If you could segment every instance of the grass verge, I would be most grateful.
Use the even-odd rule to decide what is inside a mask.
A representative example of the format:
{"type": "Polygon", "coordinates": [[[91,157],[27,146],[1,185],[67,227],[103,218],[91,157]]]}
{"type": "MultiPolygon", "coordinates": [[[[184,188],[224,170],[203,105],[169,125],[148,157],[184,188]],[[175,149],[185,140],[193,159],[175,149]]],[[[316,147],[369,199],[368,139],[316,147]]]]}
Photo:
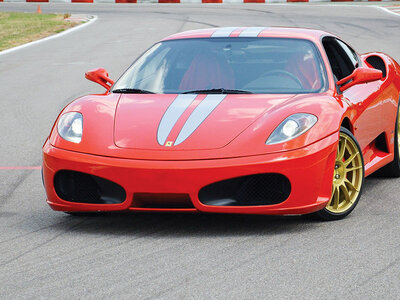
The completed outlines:
{"type": "Polygon", "coordinates": [[[81,22],[72,22],[64,20],[64,17],[69,15],[51,14],[23,13],[8,12],[0,12],[0,51],[20,45],[60,32],[77,25],[81,22]]]}

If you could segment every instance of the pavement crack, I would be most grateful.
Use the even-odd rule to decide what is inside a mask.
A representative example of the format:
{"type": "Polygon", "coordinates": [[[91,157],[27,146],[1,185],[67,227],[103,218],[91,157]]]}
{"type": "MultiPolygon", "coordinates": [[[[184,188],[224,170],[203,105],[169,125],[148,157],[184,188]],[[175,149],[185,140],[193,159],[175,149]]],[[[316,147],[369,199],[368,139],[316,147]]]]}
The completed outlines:
{"type": "Polygon", "coordinates": [[[66,221],[56,224],[52,224],[48,226],[42,227],[40,228],[29,232],[18,236],[1,241],[0,240],[0,244],[6,243],[22,238],[30,235],[41,231],[49,228],[53,228],[55,225],[59,225],[65,223],[67,223],[67,221],[66,221]]]}
{"type": "MultiPolygon", "coordinates": [[[[0,266],[4,266],[15,261],[29,253],[31,253],[36,250],[46,245],[57,238],[66,233],[66,231],[64,231],[55,235],[51,238],[44,241],[45,242],[40,243],[34,247],[29,249],[18,255],[0,264],[0,266]]],[[[78,227],[87,220],[82,220],[82,221],[70,227],[69,230],[74,230],[74,228],[78,227]]]]}
{"type": "Polygon", "coordinates": [[[398,257],[390,263],[373,274],[366,279],[362,282],[352,289],[349,291],[352,293],[356,291],[358,289],[364,286],[370,282],[371,280],[380,275],[384,273],[396,265],[400,262],[400,257],[398,257]]]}
{"type": "Polygon", "coordinates": [[[21,175],[17,178],[17,180],[13,182],[10,186],[11,188],[7,191],[5,195],[0,198],[0,200],[3,199],[4,199],[4,201],[0,201],[0,208],[2,208],[7,202],[7,201],[12,195],[22,184],[28,178],[30,174],[31,174],[36,170],[24,170],[21,175]]]}

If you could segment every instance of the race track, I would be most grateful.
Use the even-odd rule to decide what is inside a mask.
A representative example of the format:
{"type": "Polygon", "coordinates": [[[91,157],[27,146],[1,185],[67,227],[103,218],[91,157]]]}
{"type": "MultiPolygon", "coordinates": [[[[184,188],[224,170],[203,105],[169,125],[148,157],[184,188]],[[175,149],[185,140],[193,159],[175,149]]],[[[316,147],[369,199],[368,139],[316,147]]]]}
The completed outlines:
{"type": "MultiPolygon", "coordinates": [[[[346,219],[336,222],[319,222],[302,217],[166,214],[112,214],[93,217],[73,217],[50,209],[46,203],[39,170],[15,168],[41,165],[41,148],[59,111],[69,102],[80,95],[102,92],[102,88],[84,79],[84,71],[104,66],[115,80],[144,49],[168,34],[185,30],[217,26],[300,26],[322,29],[341,36],[359,52],[382,51],[400,61],[400,17],[370,6],[284,5],[179,5],[41,4],[43,12],[75,13],[97,15],[99,19],[89,26],[58,38],[0,56],[1,131],[0,156],[0,169],[0,299],[62,298],[111,299],[182,298],[253,299],[257,298],[282,299],[398,299],[400,294],[400,179],[367,178],[363,195],[355,211],[346,219]]],[[[37,4],[0,3],[0,11],[35,11],[37,4]]]]}

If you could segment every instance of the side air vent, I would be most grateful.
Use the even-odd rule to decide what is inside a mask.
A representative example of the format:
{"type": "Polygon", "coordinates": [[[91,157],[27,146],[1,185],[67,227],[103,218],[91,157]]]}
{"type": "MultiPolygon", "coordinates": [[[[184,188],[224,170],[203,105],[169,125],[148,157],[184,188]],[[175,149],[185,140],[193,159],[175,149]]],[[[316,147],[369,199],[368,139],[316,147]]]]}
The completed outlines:
{"type": "Polygon", "coordinates": [[[383,78],[387,77],[386,76],[386,67],[384,62],[379,56],[373,55],[369,57],[365,60],[374,68],[382,71],[383,78]]]}

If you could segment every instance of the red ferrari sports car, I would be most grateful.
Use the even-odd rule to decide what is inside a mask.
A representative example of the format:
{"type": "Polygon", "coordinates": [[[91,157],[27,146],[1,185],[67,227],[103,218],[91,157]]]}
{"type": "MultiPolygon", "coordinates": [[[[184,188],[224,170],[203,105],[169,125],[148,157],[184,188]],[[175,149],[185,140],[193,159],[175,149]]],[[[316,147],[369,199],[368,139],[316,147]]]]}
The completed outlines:
{"type": "Polygon", "coordinates": [[[53,209],[71,213],[97,211],[158,211],[259,214],[314,214],[326,220],[335,220],[347,216],[359,201],[365,177],[379,169],[388,176],[400,177],[399,123],[400,66],[390,57],[381,53],[358,54],[346,43],[334,35],[318,30],[294,28],[229,27],[189,31],[172,35],[155,44],[134,62],[115,84],[103,68],[87,72],[85,77],[106,87],[106,93],[78,98],[63,109],[43,147],[43,177],[48,203],[53,209]]]}

